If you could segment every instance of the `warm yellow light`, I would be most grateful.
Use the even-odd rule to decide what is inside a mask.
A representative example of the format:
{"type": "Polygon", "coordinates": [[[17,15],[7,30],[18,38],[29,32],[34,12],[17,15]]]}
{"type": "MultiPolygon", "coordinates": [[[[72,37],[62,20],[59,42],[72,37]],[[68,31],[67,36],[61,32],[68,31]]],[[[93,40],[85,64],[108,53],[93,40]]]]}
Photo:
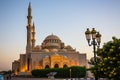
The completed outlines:
{"type": "Polygon", "coordinates": [[[18,72],[16,71],[15,70],[14,75],[18,75],[18,72]]]}
{"type": "Polygon", "coordinates": [[[25,66],[19,71],[24,72],[28,71],[27,70],[27,66],[25,66]]]}
{"type": "Polygon", "coordinates": [[[34,67],[36,68],[34,69],[42,69],[42,67],[38,65],[34,67]]]}

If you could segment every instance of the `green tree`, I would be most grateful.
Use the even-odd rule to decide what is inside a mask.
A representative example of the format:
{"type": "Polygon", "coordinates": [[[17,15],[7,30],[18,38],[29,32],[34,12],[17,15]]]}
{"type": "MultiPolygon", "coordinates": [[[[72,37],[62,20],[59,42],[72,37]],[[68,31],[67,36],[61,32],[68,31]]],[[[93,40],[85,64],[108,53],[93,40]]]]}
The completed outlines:
{"type": "Polygon", "coordinates": [[[90,59],[89,64],[92,66],[90,67],[92,68],[88,69],[89,70],[93,73],[96,79],[98,79],[99,78],[101,73],[98,69],[99,68],[98,64],[100,63],[100,56],[99,58],[97,55],[96,60],[97,63],[95,65],[95,58],[93,57],[90,59]]]}
{"type": "Polygon", "coordinates": [[[98,63],[97,66],[94,67],[97,68],[98,73],[100,73],[99,76],[101,77],[105,77],[109,79],[118,80],[120,80],[120,39],[117,39],[115,36],[114,38],[113,36],[112,41],[110,41],[104,44],[103,47],[103,48],[97,50],[97,54],[100,58],[98,63]]]}

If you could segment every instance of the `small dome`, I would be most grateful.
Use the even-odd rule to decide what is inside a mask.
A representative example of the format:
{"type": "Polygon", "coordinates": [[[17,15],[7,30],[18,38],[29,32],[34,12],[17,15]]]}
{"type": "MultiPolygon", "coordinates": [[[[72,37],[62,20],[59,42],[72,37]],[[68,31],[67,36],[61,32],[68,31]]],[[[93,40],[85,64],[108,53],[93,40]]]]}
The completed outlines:
{"type": "Polygon", "coordinates": [[[66,49],[62,49],[59,51],[63,52],[67,52],[67,50],[66,49]]]}
{"type": "Polygon", "coordinates": [[[57,49],[53,49],[50,51],[54,52],[58,52],[58,50],[57,49]]]}
{"type": "Polygon", "coordinates": [[[45,52],[49,52],[49,50],[47,49],[42,50],[45,52]]]}
{"type": "Polygon", "coordinates": [[[35,46],[33,50],[41,50],[41,46],[37,45],[38,46],[35,46]]]}
{"type": "Polygon", "coordinates": [[[69,45],[64,48],[67,49],[72,50],[73,48],[69,45]]]}

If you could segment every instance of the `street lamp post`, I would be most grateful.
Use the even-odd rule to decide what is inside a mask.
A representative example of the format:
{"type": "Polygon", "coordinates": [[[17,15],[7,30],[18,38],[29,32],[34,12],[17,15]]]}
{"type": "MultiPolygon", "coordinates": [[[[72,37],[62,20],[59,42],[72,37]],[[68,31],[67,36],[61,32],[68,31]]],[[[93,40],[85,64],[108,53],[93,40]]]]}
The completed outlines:
{"type": "MultiPolygon", "coordinates": [[[[97,57],[96,50],[96,46],[99,47],[101,42],[101,35],[98,31],[97,33],[94,27],[91,32],[88,27],[86,33],[85,31],[86,38],[88,42],[88,45],[90,46],[94,45],[93,46],[94,57],[95,65],[97,65],[96,55],[97,57]],[[91,42],[91,40],[92,40],[92,41],[91,42]]],[[[97,68],[96,71],[95,80],[98,80],[97,68]]]]}
{"type": "Polygon", "coordinates": [[[70,70],[70,80],[72,80],[71,77],[71,67],[70,70]]]}

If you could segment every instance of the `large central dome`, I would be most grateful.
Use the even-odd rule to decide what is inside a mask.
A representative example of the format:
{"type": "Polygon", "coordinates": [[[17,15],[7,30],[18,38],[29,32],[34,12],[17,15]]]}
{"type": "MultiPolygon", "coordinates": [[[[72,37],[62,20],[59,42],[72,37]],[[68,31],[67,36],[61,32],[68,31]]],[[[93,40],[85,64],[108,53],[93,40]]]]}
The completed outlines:
{"type": "Polygon", "coordinates": [[[47,36],[45,39],[46,40],[60,40],[58,36],[52,34],[52,35],[47,36]]]}
{"type": "Polygon", "coordinates": [[[52,34],[52,35],[47,36],[43,42],[42,44],[42,48],[43,48],[46,49],[44,48],[49,49],[57,49],[61,48],[61,41],[59,37],[55,35],[52,34]]]}

